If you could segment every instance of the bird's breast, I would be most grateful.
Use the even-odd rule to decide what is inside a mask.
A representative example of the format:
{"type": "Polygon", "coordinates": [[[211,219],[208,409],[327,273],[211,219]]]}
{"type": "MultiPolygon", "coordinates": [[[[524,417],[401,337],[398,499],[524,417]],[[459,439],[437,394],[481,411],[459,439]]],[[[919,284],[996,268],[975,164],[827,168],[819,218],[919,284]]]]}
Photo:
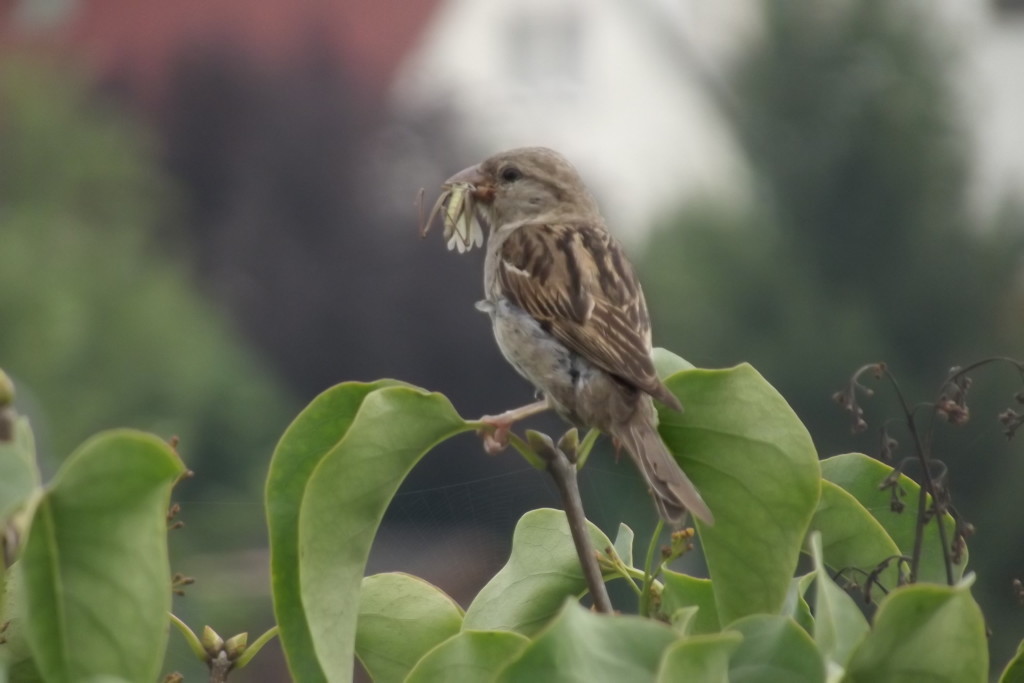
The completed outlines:
{"type": "Polygon", "coordinates": [[[565,419],[578,426],[595,427],[605,432],[613,425],[629,419],[637,408],[639,393],[572,351],[553,336],[535,319],[506,298],[497,296],[476,307],[488,312],[492,320],[496,341],[503,356],[519,373],[544,394],[552,408],[565,419]]]}
{"type": "Polygon", "coordinates": [[[547,332],[537,320],[504,297],[496,297],[489,300],[488,311],[491,315],[496,341],[504,357],[523,376],[546,394],[562,395],[567,391],[571,391],[573,355],[564,345],[547,332]]]}

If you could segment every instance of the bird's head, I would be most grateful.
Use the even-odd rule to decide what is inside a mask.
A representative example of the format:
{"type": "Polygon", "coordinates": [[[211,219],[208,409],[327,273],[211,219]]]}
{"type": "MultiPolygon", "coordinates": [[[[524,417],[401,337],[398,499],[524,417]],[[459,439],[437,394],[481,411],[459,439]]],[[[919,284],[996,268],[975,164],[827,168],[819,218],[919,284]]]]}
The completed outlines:
{"type": "Polygon", "coordinates": [[[463,252],[482,244],[485,225],[495,229],[512,228],[530,221],[560,222],[600,218],[597,205],[574,167],[559,153],[545,147],[522,147],[501,152],[450,177],[442,186],[442,192],[426,220],[421,222],[421,234],[426,235],[437,216],[441,215],[448,248],[463,252]]]}
{"type": "Polygon", "coordinates": [[[597,210],[596,205],[575,168],[559,153],[545,147],[523,147],[500,152],[454,175],[445,182],[444,187],[468,186],[472,200],[491,226],[500,226],[542,217],[547,220],[592,216],[597,210]]]}

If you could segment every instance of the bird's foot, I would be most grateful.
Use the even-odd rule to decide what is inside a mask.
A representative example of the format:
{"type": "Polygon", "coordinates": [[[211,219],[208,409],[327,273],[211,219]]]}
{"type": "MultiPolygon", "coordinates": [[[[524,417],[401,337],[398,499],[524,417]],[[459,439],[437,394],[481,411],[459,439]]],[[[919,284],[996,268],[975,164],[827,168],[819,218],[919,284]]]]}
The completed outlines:
{"type": "Polygon", "coordinates": [[[478,422],[482,423],[483,427],[477,431],[482,438],[485,451],[489,454],[493,455],[503,450],[508,446],[511,428],[518,421],[547,409],[548,405],[544,399],[497,415],[489,415],[479,418],[478,422]]]}
{"type": "Polygon", "coordinates": [[[490,456],[498,453],[505,449],[508,445],[512,423],[498,420],[491,416],[484,416],[478,420],[486,426],[477,432],[482,438],[484,449],[490,456]]]}

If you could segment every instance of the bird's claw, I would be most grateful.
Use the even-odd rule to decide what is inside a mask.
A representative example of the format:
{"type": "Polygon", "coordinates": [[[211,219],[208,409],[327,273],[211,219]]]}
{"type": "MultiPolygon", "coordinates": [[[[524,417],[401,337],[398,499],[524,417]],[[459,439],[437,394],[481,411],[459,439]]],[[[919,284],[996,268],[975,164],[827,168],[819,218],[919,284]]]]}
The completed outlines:
{"type": "Polygon", "coordinates": [[[494,455],[505,449],[509,444],[509,437],[511,429],[511,424],[503,421],[499,421],[494,419],[489,416],[485,416],[479,420],[486,426],[476,432],[481,436],[485,451],[490,455],[494,455]]]}
{"type": "Polygon", "coordinates": [[[549,407],[546,401],[538,401],[527,405],[495,415],[486,415],[477,420],[482,426],[478,431],[482,438],[485,449],[489,454],[495,454],[508,447],[511,434],[511,427],[519,421],[525,418],[543,411],[549,407]]]}

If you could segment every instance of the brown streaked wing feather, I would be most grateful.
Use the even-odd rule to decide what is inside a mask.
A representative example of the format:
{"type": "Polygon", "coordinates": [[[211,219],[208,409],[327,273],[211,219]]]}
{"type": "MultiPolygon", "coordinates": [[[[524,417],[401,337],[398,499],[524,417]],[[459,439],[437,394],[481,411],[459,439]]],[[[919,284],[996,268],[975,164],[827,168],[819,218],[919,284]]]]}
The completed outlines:
{"type": "Polygon", "coordinates": [[[632,268],[618,245],[605,231],[586,224],[525,225],[510,235],[502,246],[499,282],[510,300],[535,318],[565,345],[597,366],[674,407],[679,403],[658,380],[650,354],[650,323],[644,299],[632,268]]]}
{"type": "Polygon", "coordinates": [[[585,321],[593,304],[586,289],[581,286],[582,275],[577,268],[562,266],[561,254],[566,247],[566,233],[551,226],[543,225],[530,225],[517,230],[507,238],[502,247],[498,276],[502,289],[510,299],[542,323],[552,326],[561,321],[579,324],[585,321]]]}

